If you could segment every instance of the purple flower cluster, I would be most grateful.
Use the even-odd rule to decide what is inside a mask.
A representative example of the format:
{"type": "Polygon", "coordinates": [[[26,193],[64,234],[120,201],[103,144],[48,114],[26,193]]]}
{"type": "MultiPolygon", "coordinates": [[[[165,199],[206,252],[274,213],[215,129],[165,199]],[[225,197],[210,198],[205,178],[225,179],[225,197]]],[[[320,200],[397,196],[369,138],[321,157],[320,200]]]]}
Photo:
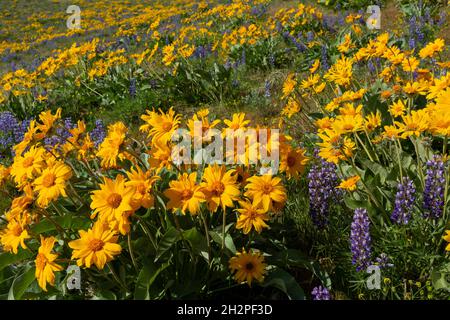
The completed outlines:
{"type": "Polygon", "coordinates": [[[44,142],[47,148],[56,146],[56,145],[60,144],[64,144],[66,141],[71,135],[69,131],[75,127],[71,119],[67,118],[65,119],[64,120],[64,126],[60,126],[56,128],[55,134],[44,139],[44,142]]]}
{"type": "Polygon", "coordinates": [[[320,228],[322,228],[328,223],[328,219],[330,203],[332,200],[339,201],[342,197],[342,189],[335,189],[339,184],[339,180],[336,173],[336,165],[332,163],[320,159],[318,163],[312,166],[308,174],[308,181],[310,205],[310,215],[314,224],[320,228]]]}
{"type": "Polygon", "coordinates": [[[19,121],[10,111],[0,112],[0,159],[10,157],[15,155],[12,152],[12,147],[16,144],[20,142],[23,138],[29,124],[29,121],[19,121]]]}
{"type": "Polygon", "coordinates": [[[350,241],[351,245],[352,259],[352,264],[356,266],[356,270],[360,271],[366,268],[370,264],[371,256],[371,244],[370,227],[370,223],[367,210],[362,208],[359,208],[354,211],[353,221],[351,225],[350,241]]]}
{"type": "Polygon", "coordinates": [[[90,136],[92,139],[96,148],[100,145],[101,141],[102,143],[106,136],[106,129],[102,121],[98,119],[99,120],[96,120],[94,129],[90,132],[90,136]]]}
{"type": "Polygon", "coordinates": [[[135,98],[136,96],[137,91],[136,88],[136,80],[135,78],[131,78],[130,81],[129,89],[129,93],[132,98],[135,98]]]}
{"type": "Polygon", "coordinates": [[[327,288],[321,287],[323,286],[317,286],[319,287],[314,287],[311,293],[313,301],[314,300],[331,300],[331,296],[330,293],[327,288]]]}
{"type": "Polygon", "coordinates": [[[399,183],[397,187],[397,191],[395,199],[395,206],[393,211],[391,215],[391,219],[394,223],[407,225],[411,217],[411,216],[415,199],[416,188],[412,180],[408,177],[403,177],[403,180],[399,183]]]}
{"type": "Polygon", "coordinates": [[[425,182],[425,186],[423,196],[423,207],[425,210],[424,216],[427,218],[439,219],[442,216],[444,203],[445,181],[445,165],[441,158],[436,156],[431,160],[427,161],[426,177],[425,182]]]}
{"type": "Polygon", "coordinates": [[[377,263],[380,268],[392,267],[394,266],[391,262],[390,264],[390,259],[385,253],[381,253],[380,256],[375,259],[377,263]]]}
{"type": "Polygon", "coordinates": [[[282,34],[286,41],[292,42],[295,46],[299,52],[303,52],[308,49],[307,48],[305,44],[304,44],[302,40],[302,36],[299,34],[299,36],[297,38],[291,35],[288,31],[284,31],[282,34]]]}

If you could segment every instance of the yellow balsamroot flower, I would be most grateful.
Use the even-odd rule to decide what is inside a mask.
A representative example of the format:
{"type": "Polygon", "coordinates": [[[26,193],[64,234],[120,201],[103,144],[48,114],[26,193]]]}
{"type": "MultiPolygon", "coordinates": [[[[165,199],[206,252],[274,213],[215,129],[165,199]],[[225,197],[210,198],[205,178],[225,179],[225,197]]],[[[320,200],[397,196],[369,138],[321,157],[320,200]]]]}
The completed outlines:
{"type": "Polygon", "coordinates": [[[37,202],[38,206],[44,208],[48,206],[51,201],[57,200],[60,195],[64,197],[67,196],[65,191],[66,181],[69,180],[72,174],[70,167],[61,162],[57,162],[57,163],[43,170],[41,174],[33,183],[34,191],[38,193],[37,202]]]}
{"type": "Polygon", "coordinates": [[[356,47],[352,41],[351,38],[351,34],[349,33],[344,36],[344,41],[340,44],[337,47],[338,51],[342,53],[346,53],[351,49],[356,47]]]}
{"type": "Polygon", "coordinates": [[[320,76],[317,74],[311,74],[306,80],[302,80],[300,85],[300,89],[301,88],[305,90],[314,86],[320,81],[320,76]]]}
{"type": "Polygon", "coordinates": [[[337,188],[346,189],[344,190],[352,191],[356,190],[357,184],[357,183],[360,179],[361,178],[357,175],[356,175],[342,181],[337,188]]]}
{"type": "Polygon", "coordinates": [[[385,58],[395,66],[401,64],[405,57],[405,54],[401,52],[401,51],[398,47],[394,46],[390,47],[389,46],[385,52],[384,51],[383,57],[385,58]]]}
{"type": "Polygon", "coordinates": [[[306,150],[301,148],[295,149],[289,146],[281,149],[280,165],[279,170],[286,173],[286,175],[289,179],[293,177],[293,178],[298,179],[299,175],[303,173],[305,169],[305,165],[307,164],[309,159],[305,155],[306,150]]]}
{"type": "Polygon", "coordinates": [[[409,72],[413,72],[417,69],[419,65],[419,61],[414,57],[407,57],[409,58],[405,58],[402,62],[402,67],[404,71],[409,72]]]}
{"type": "Polygon", "coordinates": [[[128,180],[125,184],[125,186],[134,188],[134,195],[132,199],[131,204],[136,211],[141,206],[147,209],[154,205],[154,198],[151,193],[153,184],[160,178],[157,176],[152,176],[150,171],[143,172],[141,168],[137,167],[136,169],[132,168],[127,174],[128,180]]]}
{"type": "Polygon", "coordinates": [[[237,176],[235,170],[230,170],[226,171],[226,167],[215,164],[213,165],[209,165],[204,171],[202,181],[202,191],[205,196],[208,208],[212,212],[216,212],[219,206],[225,211],[226,207],[233,207],[233,201],[237,200],[240,194],[237,184],[237,176]]]}
{"type": "Polygon", "coordinates": [[[147,132],[149,139],[151,136],[153,144],[157,139],[162,143],[166,143],[171,140],[172,135],[178,127],[181,121],[181,116],[176,114],[172,107],[171,107],[167,113],[164,113],[160,108],[158,113],[154,111],[148,111],[147,109],[147,114],[140,117],[147,123],[139,127],[141,132],[147,132]]]}
{"type": "Polygon", "coordinates": [[[54,287],[55,281],[55,277],[54,272],[63,270],[63,268],[55,262],[58,256],[59,255],[51,253],[53,249],[56,239],[53,237],[44,238],[41,234],[40,239],[41,244],[38,250],[38,253],[35,260],[36,269],[35,272],[35,276],[40,287],[45,291],[47,291],[47,282],[54,287]]]}
{"type": "Polygon", "coordinates": [[[446,109],[450,109],[450,88],[448,88],[440,94],[436,99],[436,106],[437,108],[446,109]]]}
{"type": "Polygon", "coordinates": [[[205,201],[205,196],[200,185],[197,184],[197,172],[190,173],[192,174],[183,173],[178,179],[179,180],[171,181],[170,180],[169,187],[163,194],[169,199],[167,206],[168,209],[180,209],[183,214],[186,214],[186,211],[189,211],[191,215],[195,215],[199,212],[200,208],[200,204],[205,201]]]}
{"type": "Polygon", "coordinates": [[[248,184],[244,188],[248,190],[243,195],[253,200],[254,205],[262,204],[262,207],[266,212],[272,209],[275,203],[284,203],[287,199],[286,190],[282,184],[281,178],[277,177],[273,177],[270,175],[265,175],[261,176],[253,176],[247,179],[248,184]]]}
{"type": "Polygon", "coordinates": [[[116,255],[120,254],[122,249],[118,243],[117,245],[118,237],[115,231],[110,229],[106,228],[104,223],[100,222],[96,222],[92,228],[87,231],[81,230],[79,231],[80,239],[69,242],[69,247],[73,250],[71,260],[77,260],[77,266],[85,266],[89,268],[93,265],[97,266],[98,269],[103,269],[105,264],[113,259],[116,255]]]}
{"type": "Polygon", "coordinates": [[[336,117],[334,123],[333,121],[332,128],[337,132],[343,134],[347,133],[356,132],[363,130],[364,120],[364,118],[359,114],[355,115],[340,115],[336,117]]]}
{"type": "Polygon", "coordinates": [[[33,192],[32,187],[31,189],[31,184],[26,184],[23,188],[24,193],[20,196],[16,197],[12,200],[10,210],[5,213],[5,217],[7,221],[12,221],[10,220],[16,219],[21,216],[21,214],[27,211],[28,207],[32,204],[34,199],[33,192]]]}
{"type": "Polygon", "coordinates": [[[328,71],[324,76],[325,79],[338,85],[345,86],[349,86],[353,73],[352,68],[353,64],[353,60],[344,56],[339,59],[336,62],[328,71]]]}
{"type": "Polygon", "coordinates": [[[33,140],[37,139],[36,136],[37,129],[36,124],[36,120],[32,120],[29,125],[27,131],[28,132],[25,132],[23,140],[19,143],[14,146],[13,149],[15,152],[16,156],[18,156],[22,155],[25,150],[33,140]]]}
{"type": "Polygon", "coordinates": [[[245,120],[245,118],[246,114],[241,112],[242,113],[234,113],[231,120],[225,119],[223,121],[227,127],[231,129],[236,130],[240,129],[245,130],[250,122],[250,120],[245,120]]]}
{"type": "Polygon", "coordinates": [[[360,104],[355,107],[354,103],[345,103],[343,107],[339,108],[339,114],[343,116],[356,116],[358,115],[362,117],[362,110],[363,106],[360,104]]]}
{"type": "Polygon", "coordinates": [[[26,249],[25,240],[31,238],[27,230],[27,226],[29,221],[29,215],[26,211],[21,213],[18,217],[10,220],[7,225],[5,230],[0,231],[0,242],[2,246],[4,251],[8,252],[12,252],[17,255],[19,245],[24,249],[26,249]]]}
{"type": "Polygon", "coordinates": [[[374,130],[380,126],[381,124],[381,114],[377,109],[376,113],[373,113],[373,112],[366,116],[364,123],[365,127],[369,132],[374,130]]]}
{"type": "Polygon", "coordinates": [[[268,228],[268,225],[264,222],[269,220],[269,218],[264,210],[260,205],[256,206],[251,202],[247,201],[239,201],[241,208],[235,210],[240,214],[236,224],[236,229],[243,229],[244,234],[248,234],[253,227],[259,234],[263,228],[268,228]]]}
{"type": "Polygon", "coordinates": [[[320,130],[331,129],[332,127],[333,121],[334,123],[334,118],[326,117],[319,119],[315,121],[315,125],[318,129],[320,132],[320,130]]]}
{"type": "Polygon", "coordinates": [[[394,117],[398,117],[404,115],[406,108],[405,104],[403,100],[399,99],[391,105],[389,107],[389,113],[394,117]]]}
{"type": "Polygon", "coordinates": [[[297,83],[297,82],[295,79],[295,74],[291,73],[292,74],[289,74],[285,81],[283,85],[282,92],[283,92],[282,99],[284,99],[290,95],[294,90],[297,83]]]}
{"type": "Polygon", "coordinates": [[[108,133],[106,137],[100,145],[98,151],[96,155],[101,158],[101,166],[104,168],[113,168],[117,167],[117,162],[118,160],[122,161],[128,157],[127,153],[123,151],[124,148],[127,130],[126,126],[122,122],[118,122],[113,124],[108,127],[108,133]]]}
{"type": "Polygon", "coordinates": [[[445,46],[445,42],[442,38],[438,38],[433,42],[428,43],[424,48],[422,48],[419,52],[419,56],[423,59],[427,58],[431,58],[436,52],[441,52],[445,46]]]}
{"type": "Polygon", "coordinates": [[[229,267],[231,271],[234,275],[235,280],[239,283],[246,282],[250,287],[254,279],[260,282],[264,282],[264,277],[267,272],[267,266],[264,262],[264,257],[258,252],[254,252],[250,251],[248,254],[243,248],[241,252],[237,252],[235,256],[230,259],[229,263],[229,267]]]}
{"type": "Polygon", "coordinates": [[[171,160],[172,153],[172,149],[166,144],[159,141],[155,141],[151,148],[150,153],[149,163],[152,169],[155,169],[157,173],[165,167],[169,171],[172,167],[172,158],[171,160]]]}
{"type": "Polygon", "coordinates": [[[320,61],[319,59],[315,59],[315,60],[309,70],[311,74],[313,74],[317,71],[320,66],[320,61]]]}
{"type": "Polygon", "coordinates": [[[422,109],[418,110],[411,111],[411,114],[402,116],[402,121],[404,122],[395,121],[395,123],[402,133],[401,136],[403,138],[407,138],[411,136],[419,137],[422,132],[426,131],[429,127],[429,117],[426,110],[422,109]]]}
{"type": "Polygon", "coordinates": [[[418,94],[422,95],[426,95],[428,89],[426,84],[422,82],[420,82],[420,83],[416,81],[412,83],[411,82],[407,82],[405,86],[402,88],[405,93],[411,95],[418,94]]]}
{"type": "Polygon", "coordinates": [[[6,167],[2,165],[0,165],[0,187],[2,187],[8,179],[10,175],[11,168],[10,167],[6,167]]]}
{"type": "Polygon", "coordinates": [[[320,148],[319,152],[319,156],[329,162],[334,162],[332,163],[338,164],[340,160],[345,160],[353,155],[353,151],[355,150],[355,144],[350,138],[344,137],[339,133],[327,129],[317,134],[322,140],[322,142],[317,144],[320,148]]]}
{"type": "Polygon", "coordinates": [[[91,216],[92,220],[98,215],[102,218],[110,221],[115,220],[117,216],[121,217],[124,212],[134,211],[131,204],[134,194],[134,189],[126,186],[125,179],[122,175],[118,175],[115,180],[110,179],[106,177],[104,179],[104,183],[100,185],[100,190],[95,190],[91,196],[92,201],[90,206],[94,211],[91,216]]]}
{"type": "Polygon", "coordinates": [[[41,139],[46,136],[46,135],[52,128],[56,120],[60,119],[61,117],[61,113],[62,109],[60,108],[59,107],[54,115],[49,111],[42,112],[39,116],[40,121],[41,123],[37,125],[37,128],[40,132],[38,136],[41,139]]]}
{"type": "Polygon", "coordinates": [[[450,230],[446,230],[445,233],[446,231],[446,235],[444,236],[443,237],[444,240],[448,242],[449,242],[445,249],[446,251],[450,251],[450,230]]]}
{"type": "Polygon", "coordinates": [[[11,176],[13,177],[16,184],[19,187],[25,183],[27,179],[31,179],[40,172],[44,165],[44,159],[45,149],[41,147],[32,146],[23,156],[17,155],[14,159],[14,161],[11,167],[11,176]]]}
{"type": "Polygon", "coordinates": [[[394,139],[399,137],[402,131],[398,128],[396,126],[392,126],[392,125],[390,126],[384,126],[384,131],[382,135],[384,139],[394,139]]]}
{"type": "Polygon", "coordinates": [[[299,104],[295,98],[291,97],[288,100],[287,104],[285,106],[282,110],[281,115],[286,116],[289,118],[290,118],[294,115],[300,112],[301,108],[299,104]]]}

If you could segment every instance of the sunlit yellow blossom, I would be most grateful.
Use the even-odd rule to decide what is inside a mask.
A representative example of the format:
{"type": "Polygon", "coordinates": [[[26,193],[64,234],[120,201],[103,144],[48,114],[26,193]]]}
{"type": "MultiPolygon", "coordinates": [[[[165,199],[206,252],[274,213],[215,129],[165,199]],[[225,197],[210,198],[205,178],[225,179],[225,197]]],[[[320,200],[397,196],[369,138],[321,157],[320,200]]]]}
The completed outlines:
{"type": "Polygon", "coordinates": [[[344,190],[352,191],[356,190],[357,184],[357,183],[360,179],[361,178],[357,175],[355,176],[353,176],[347,179],[342,181],[337,188],[346,189],[344,190]]]}
{"type": "Polygon", "coordinates": [[[60,195],[67,197],[65,189],[67,180],[71,177],[72,173],[70,167],[61,162],[57,162],[56,164],[44,169],[39,177],[35,179],[33,183],[34,187],[34,191],[38,193],[37,202],[39,206],[44,208],[48,206],[50,202],[57,200],[60,195]]]}
{"type": "Polygon", "coordinates": [[[100,270],[104,268],[105,264],[112,260],[116,255],[120,254],[122,249],[118,243],[117,245],[118,238],[115,231],[105,228],[104,224],[100,222],[96,222],[92,228],[87,231],[81,230],[79,231],[80,239],[69,242],[69,247],[73,250],[71,260],[77,260],[77,266],[85,266],[89,269],[93,264],[100,270]]]}
{"type": "Polygon", "coordinates": [[[258,252],[254,252],[250,251],[248,254],[243,248],[242,252],[237,252],[235,256],[230,259],[229,263],[229,267],[232,273],[236,273],[234,275],[235,280],[240,283],[245,282],[250,286],[255,279],[259,282],[262,282],[267,271],[266,270],[267,265],[264,262],[264,257],[258,252]]]}
{"type": "Polygon", "coordinates": [[[248,201],[239,201],[241,208],[235,210],[240,214],[237,221],[236,226],[237,229],[243,229],[244,234],[248,234],[253,228],[259,233],[261,232],[263,228],[268,228],[268,225],[266,223],[269,219],[265,211],[260,207],[256,206],[252,203],[248,201]]]}
{"type": "Polygon", "coordinates": [[[171,107],[166,114],[160,108],[159,113],[152,111],[147,111],[147,115],[142,115],[141,118],[147,123],[139,127],[141,131],[148,133],[148,137],[151,137],[153,144],[157,139],[162,143],[166,143],[171,140],[172,135],[178,127],[181,121],[181,115],[176,115],[174,110],[171,107]]]}
{"type": "Polygon", "coordinates": [[[19,155],[14,158],[14,161],[11,167],[11,175],[14,179],[15,183],[19,186],[23,184],[27,179],[31,179],[35,176],[40,172],[44,165],[44,156],[45,152],[44,148],[40,147],[33,146],[22,156],[19,155]]]}
{"type": "Polygon", "coordinates": [[[122,175],[118,175],[115,180],[110,179],[106,177],[104,179],[104,183],[100,184],[100,190],[93,191],[91,197],[92,201],[90,207],[94,210],[91,216],[92,219],[99,215],[103,218],[109,221],[116,219],[117,217],[121,217],[124,212],[134,211],[131,204],[134,194],[134,189],[131,187],[127,187],[125,183],[125,179],[122,175]]]}
{"type": "Polygon", "coordinates": [[[54,286],[55,282],[55,277],[54,272],[63,270],[63,268],[55,262],[58,256],[57,254],[52,253],[53,248],[57,238],[52,237],[44,238],[41,234],[40,239],[41,244],[38,250],[38,253],[35,260],[36,269],[35,272],[35,276],[40,287],[45,291],[47,291],[47,284],[54,286]]]}
{"type": "Polygon", "coordinates": [[[244,188],[248,190],[243,195],[253,200],[254,205],[259,205],[261,202],[263,210],[267,211],[271,210],[275,202],[283,203],[287,200],[286,190],[282,184],[281,178],[277,177],[273,177],[270,175],[265,175],[261,176],[254,176],[247,179],[247,184],[244,188]]]}
{"type": "Polygon", "coordinates": [[[23,212],[20,216],[15,219],[10,220],[6,226],[6,228],[0,232],[0,242],[2,246],[4,251],[8,252],[12,252],[17,255],[19,245],[24,249],[28,248],[25,243],[25,240],[30,238],[27,228],[29,216],[27,212],[23,212]]]}
{"type": "Polygon", "coordinates": [[[399,117],[403,115],[405,113],[406,107],[403,101],[399,99],[391,105],[390,105],[389,109],[389,113],[394,117],[399,117]]]}
{"type": "Polygon", "coordinates": [[[237,186],[237,177],[234,170],[226,170],[226,166],[210,165],[205,169],[203,174],[202,191],[205,196],[208,207],[211,212],[215,212],[220,207],[224,210],[228,207],[233,207],[233,201],[237,201],[240,192],[237,186]]]}
{"type": "Polygon", "coordinates": [[[188,210],[190,214],[194,215],[198,214],[200,208],[200,204],[205,201],[205,196],[200,185],[197,182],[197,174],[198,173],[194,172],[188,175],[188,173],[184,173],[176,180],[172,180],[169,184],[169,188],[163,193],[169,200],[167,207],[169,209],[180,209],[184,215],[188,210]]]}

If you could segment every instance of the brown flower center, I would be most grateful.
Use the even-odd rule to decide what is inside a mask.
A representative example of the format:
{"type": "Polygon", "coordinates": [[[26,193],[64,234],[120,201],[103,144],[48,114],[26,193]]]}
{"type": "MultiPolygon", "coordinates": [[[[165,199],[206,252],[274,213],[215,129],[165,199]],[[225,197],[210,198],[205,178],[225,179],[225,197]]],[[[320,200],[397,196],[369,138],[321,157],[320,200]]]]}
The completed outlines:
{"type": "Polygon", "coordinates": [[[211,188],[212,189],[212,193],[216,196],[219,196],[224,192],[225,188],[225,187],[222,182],[218,181],[214,181],[211,188]]]}
{"type": "Polygon", "coordinates": [[[184,191],[183,189],[181,196],[183,200],[187,200],[191,198],[193,194],[193,192],[189,189],[185,189],[184,191]]]}
{"type": "Polygon", "coordinates": [[[273,186],[270,184],[264,184],[264,186],[262,188],[263,193],[266,194],[270,194],[273,190],[273,186]]]}
{"type": "Polygon", "coordinates": [[[287,164],[289,167],[293,167],[294,166],[296,162],[296,158],[293,156],[288,156],[287,159],[287,164]]]}
{"type": "Polygon", "coordinates": [[[34,157],[30,156],[30,157],[25,158],[23,162],[23,166],[26,168],[30,167],[33,163],[34,161],[34,157]]]}
{"type": "Polygon", "coordinates": [[[98,239],[92,239],[89,244],[89,248],[90,250],[95,252],[101,250],[103,248],[104,244],[104,242],[102,240],[98,239]]]}
{"type": "Polygon", "coordinates": [[[254,265],[250,262],[246,264],[245,267],[247,271],[252,271],[254,269],[254,265]]]}
{"type": "Polygon", "coordinates": [[[40,268],[40,270],[44,269],[45,266],[48,260],[44,254],[40,253],[39,252],[36,258],[36,266],[39,271],[40,268]]]}
{"type": "Polygon", "coordinates": [[[12,231],[12,233],[15,237],[19,237],[22,233],[23,231],[22,227],[18,224],[17,224],[15,225],[14,225],[11,231],[12,231]]]}
{"type": "Polygon", "coordinates": [[[167,132],[171,130],[172,128],[172,123],[170,122],[164,122],[162,125],[163,130],[167,132]]]}
{"type": "Polygon", "coordinates": [[[116,193],[113,193],[108,197],[107,202],[111,207],[115,209],[119,207],[122,201],[122,196],[116,193]]]}
{"type": "Polygon", "coordinates": [[[51,187],[55,185],[56,176],[52,173],[47,173],[43,178],[42,185],[46,188],[47,188],[51,187]]]}

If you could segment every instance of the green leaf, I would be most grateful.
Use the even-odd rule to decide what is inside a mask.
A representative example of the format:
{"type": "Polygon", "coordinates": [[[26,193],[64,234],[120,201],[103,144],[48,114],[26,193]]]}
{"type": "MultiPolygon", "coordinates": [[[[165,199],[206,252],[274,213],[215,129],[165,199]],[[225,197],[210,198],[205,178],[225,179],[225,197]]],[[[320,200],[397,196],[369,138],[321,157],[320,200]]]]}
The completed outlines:
{"type": "Polygon", "coordinates": [[[6,267],[17,262],[27,259],[33,256],[32,252],[28,250],[19,250],[17,254],[9,253],[1,253],[0,256],[0,271],[4,269],[6,267]]]}
{"type": "Polygon", "coordinates": [[[149,262],[142,268],[139,274],[136,285],[134,296],[134,300],[148,300],[151,298],[149,293],[149,289],[156,279],[161,272],[167,268],[171,264],[167,263],[162,265],[158,268],[154,263],[149,262]]]}
{"type": "Polygon", "coordinates": [[[265,287],[274,287],[280,290],[286,294],[290,300],[306,300],[305,295],[303,290],[292,276],[287,272],[279,268],[277,268],[269,274],[262,286],[265,287]]]}
{"type": "Polygon", "coordinates": [[[8,296],[8,300],[20,300],[25,292],[29,287],[31,284],[35,279],[35,268],[30,266],[27,266],[22,274],[15,278],[9,291],[8,296]]]}
{"type": "Polygon", "coordinates": [[[207,261],[208,259],[208,246],[207,242],[206,237],[202,234],[194,227],[190,229],[183,232],[183,235],[185,239],[189,242],[191,246],[193,251],[198,255],[200,255],[206,259],[207,261]]]}
{"type": "Polygon", "coordinates": [[[38,234],[56,230],[57,228],[55,224],[60,225],[64,230],[71,229],[78,230],[87,228],[91,222],[91,221],[86,218],[73,215],[69,214],[64,216],[53,217],[52,219],[55,223],[50,220],[46,219],[34,225],[31,229],[32,232],[38,234]]]}
{"type": "Polygon", "coordinates": [[[180,234],[176,228],[170,227],[162,237],[157,246],[157,250],[155,260],[155,262],[170,249],[175,243],[181,239],[180,234]]]}
{"type": "MultiPolygon", "coordinates": [[[[234,244],[234,242],[230,234],[226,234],[225,237],[225,247],[229,250],[234,254],[236,253],[236,248],[234,244]]],[[[209,233],[214,241],[220,245],[222,244],[222,232],[210,231],[209,233]]]]}
{"type": "Polygon", "coordinates": [[[447,280],[448,277],[450,277],[450,273],[449,270],[445,270],[445,268],[442,268],[444,269],[432,271],[431,278],[434,289],[438,290],[441,289],[445,290],[450,292],[450,284],[447,280]]]}

